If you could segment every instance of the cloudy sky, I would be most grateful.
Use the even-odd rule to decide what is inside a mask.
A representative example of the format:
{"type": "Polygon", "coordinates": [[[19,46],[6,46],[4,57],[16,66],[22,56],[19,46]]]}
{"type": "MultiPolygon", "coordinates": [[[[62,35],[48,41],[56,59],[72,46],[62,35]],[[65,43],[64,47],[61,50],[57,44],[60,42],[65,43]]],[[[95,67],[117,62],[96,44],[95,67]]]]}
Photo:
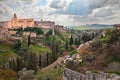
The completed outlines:
{"type": "Polygon", "coordinates": [[[7,21],[11,19],[14,13],[16,13],[18,16],[18,18],[34,18],[36,20],[47,20],[54,21],[57,23],[55,24],[68,25],[66,26],[74,25],[91,24],[95,23],[104,24],[111,24],[120,23],[120,0],[0,0],[0,21],[7,21]]]}

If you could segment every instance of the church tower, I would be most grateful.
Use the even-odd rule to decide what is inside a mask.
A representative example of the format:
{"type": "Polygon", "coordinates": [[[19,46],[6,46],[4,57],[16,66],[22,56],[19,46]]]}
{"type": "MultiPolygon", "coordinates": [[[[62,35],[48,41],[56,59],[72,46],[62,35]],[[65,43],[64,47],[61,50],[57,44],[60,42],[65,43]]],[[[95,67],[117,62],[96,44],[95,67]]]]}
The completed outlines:
{"type": "Polygon", "coordinates": [[[18,26],[18,22],[17,15],[15,13],[12,20],[11,19],[12,24],[12,28],[17,28],[18,26]]]}
{"type": "Polygon", "coordinates": [[[16,12],[15,14],[14,12],[14,17],[12,18],[17,18],[16,12]]]}

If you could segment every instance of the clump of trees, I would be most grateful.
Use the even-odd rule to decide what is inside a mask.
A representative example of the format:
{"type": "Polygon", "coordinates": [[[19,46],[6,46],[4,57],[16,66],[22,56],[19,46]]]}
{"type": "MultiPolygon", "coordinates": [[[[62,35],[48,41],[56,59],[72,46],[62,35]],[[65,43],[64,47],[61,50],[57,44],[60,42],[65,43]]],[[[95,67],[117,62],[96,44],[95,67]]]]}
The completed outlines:
{"type": "Polygon", "coordinates": [[[41,28],[35,27],[28,27],[24,29],[24,31],[35,32],[36,32],[37,35],[43,34],[44,33],[41,28]]]}
{"type": "Polygon", "coordinates": [[[47,33],[47,35],[52,35],[52,31],[53,32],[51,28],[47,33]]]}

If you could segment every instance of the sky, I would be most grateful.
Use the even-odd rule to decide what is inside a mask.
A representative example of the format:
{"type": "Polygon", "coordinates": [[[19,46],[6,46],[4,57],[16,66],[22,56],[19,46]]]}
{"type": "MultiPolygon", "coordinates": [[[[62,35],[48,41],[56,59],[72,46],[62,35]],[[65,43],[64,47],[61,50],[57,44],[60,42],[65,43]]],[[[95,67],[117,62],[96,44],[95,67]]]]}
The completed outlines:
{"type": "Polygon", "coordinates": [[[55,21],[56,23],[57,24],[67,26],[77,26],[87,24],[116,24],[120,23],[120,0],[0,0],[0,21],[8,21],[12,19],[14,13],[16,13],[19,19],[20,18],[32,18],[36,21],[40,21],[41,19],[47,21],[55,21]]]}

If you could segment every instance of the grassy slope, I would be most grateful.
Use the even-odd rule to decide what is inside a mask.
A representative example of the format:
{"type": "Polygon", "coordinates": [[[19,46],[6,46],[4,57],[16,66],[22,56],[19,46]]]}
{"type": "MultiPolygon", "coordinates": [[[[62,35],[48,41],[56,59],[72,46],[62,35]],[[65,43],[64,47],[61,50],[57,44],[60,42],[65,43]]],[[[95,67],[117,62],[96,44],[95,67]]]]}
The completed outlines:
{"type": "Polygon", "coordinates": [[[43,53],[47,53],[47,52],[51,53],[52,51],[48,48],[41,46],[30,45],[29,47],[29,51],[32,51],[34,53],[38,53],[36,54],[43,53]]]}
{"type": "MultiPolygon", "coordinates": [[[[91,57],[89,56],[94,56],[95,58],[95,60],[93,59],[92,63],[87,62],[83,62],[84,64],[84,65],[76,67],[75,66],[75,70],[80,71],[80,70],[86,72],[84,71],[88,71],[91,70],[89,71],[96,70],[107,71],[108,73],[109,69],[108,71],[109,64],[114,63],[112,62],[116,62],[120,63],[120,53],[119,48],[120,50],[120,45],[116,45],[119,44],[120,44],[120,40],[119,42],[118,37],[120,37],[119,33],[120,35],[120,32],[119,31],[113,30],[114,31],[109,31],[109,33],[107,32],[108,33],[105,38],[105,39],[103,38],[99,40],[93,41],[92,43],[92,47],[88,47],[82,46],[84,47],[80,48],[79,53],[81,56],[85,56],[87,58],[91,57]]],[[[113,68],[114,70],[114,67],[113,68]]]]}
{"type": "MultiPolygon", "coordinates": [[[[47,80],[48,77],[50,80],[57,80],[58,76],[59,78],[61,73],[62,75],[62,68],[57,68],[53,69],[55,68],[52,68],[48,69],[48,70],[44,72],[38,71],[36,75],[37,78],[41,80],[47,80]]],[[[70,35],[70,33],[64,33],[60,32],[60,33],[57,34],[59,35],[55,35],[55,39],[59,42],[60,42],[59,47],[60,50],[65,50],[64,44],[65,45],[66,36],[70,35]]],[[[52,37],[54,36],[50,35],[52,36],[47,37],[45,40],[51,43],[52,41],[52,37]]]]}
{"type": "MultiPolygon", "coordinates": [[[[6,41],[4,44],[4,40],[1,44],[0,42],[1,46],[0,44],[0,64],[1,64],[7,61],[8,59],[8,57],[16,57],[17,56],[12,47],[12,45],[6,44],[6,41]]],[[[9,41],[8,42],[9,44],[9,41]]]]}

